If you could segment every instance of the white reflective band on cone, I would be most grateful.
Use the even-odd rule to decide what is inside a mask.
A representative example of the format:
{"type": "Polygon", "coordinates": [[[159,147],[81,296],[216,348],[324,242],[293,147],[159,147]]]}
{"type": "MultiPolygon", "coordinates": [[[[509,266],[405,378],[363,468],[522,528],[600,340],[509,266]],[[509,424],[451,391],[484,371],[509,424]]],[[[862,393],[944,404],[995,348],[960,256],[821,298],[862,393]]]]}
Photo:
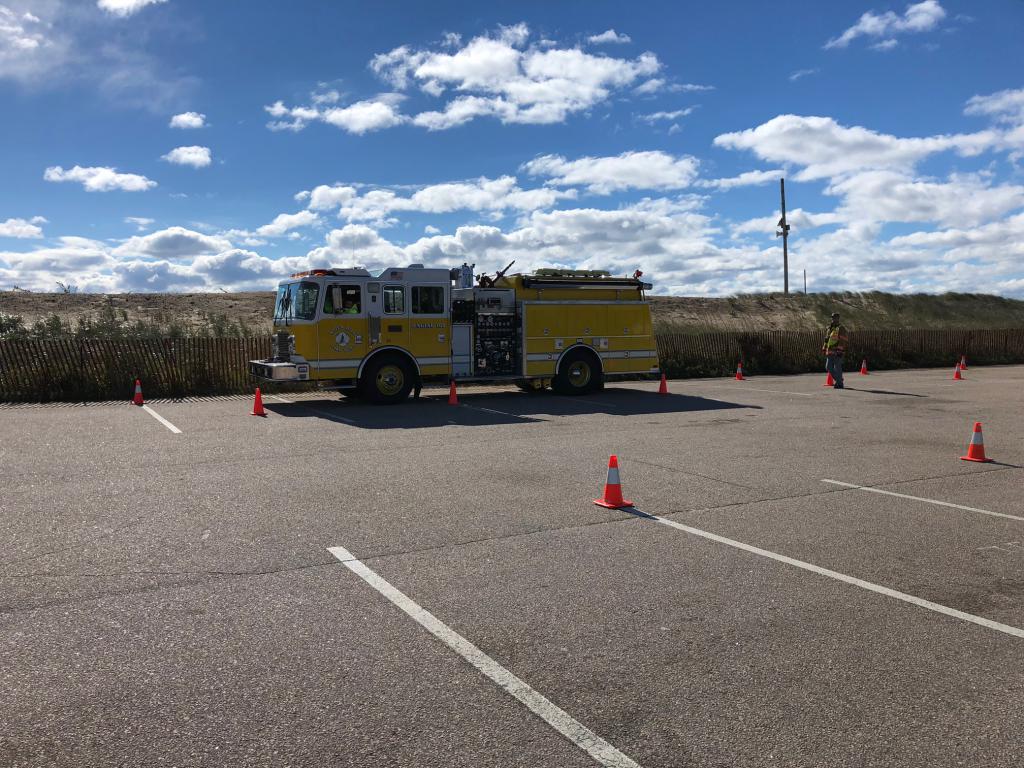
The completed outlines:
{"type": "Polygon", "coordinates": [[[972,434],[971,443],[973,445],[983,445],[983,439],[982,432],[979,431],[972,434]]]}
{"type": "Polygon", "coordinates": [[[609,467],[608,471],[607,480],[607,485],[620,485],[619,471],[617,467],[609,467]]]}

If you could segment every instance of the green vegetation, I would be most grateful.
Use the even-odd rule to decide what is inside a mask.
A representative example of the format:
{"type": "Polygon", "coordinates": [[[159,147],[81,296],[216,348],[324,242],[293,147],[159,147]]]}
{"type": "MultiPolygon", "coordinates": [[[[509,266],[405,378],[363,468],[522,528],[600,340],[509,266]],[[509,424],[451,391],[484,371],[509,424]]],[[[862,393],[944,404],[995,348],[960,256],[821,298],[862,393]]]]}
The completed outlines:
{"type": "Polygon", "coordinates": [[[92,339],[115,340],[143,339],[220,338],[246,338],[262,335],[262,331],[249,327],[242,318],[233,319],[222,313],[201,313],[201,323],[187,324],[160,314],[152,318],[142,317],[130,318],[128,310],[116,307],[108,301],[97,312],[80,315],[74,320],[66,320],[54,312],[29,324],[19,315],[0,314],[0,340],[25,340],[92,339]]]}
{"type": "Polygon", "coordinates": [[[752,294],[712,299],[654,297],[652,303],[655,325],[659,332],[695,333],[719,330],[740,331],[783,330],[819,330],[827,325],[832,311],[840,312],[845,327],[852,330],[927,329],[983,329],[1024,328],[1024,301],[983,294],[948,293],[939,295],[923,294],[893,294],[880,292],[846,293],[780,294],[752,294]]]}

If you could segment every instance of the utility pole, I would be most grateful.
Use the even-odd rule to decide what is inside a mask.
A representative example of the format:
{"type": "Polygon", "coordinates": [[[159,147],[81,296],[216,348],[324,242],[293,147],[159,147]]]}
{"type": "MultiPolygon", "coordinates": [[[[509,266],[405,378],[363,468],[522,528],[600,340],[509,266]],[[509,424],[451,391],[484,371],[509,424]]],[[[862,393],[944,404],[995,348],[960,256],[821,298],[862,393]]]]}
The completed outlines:
{"type": "Polygon", "coordinates": [[[788,262],[788,236],[790,228],[786,220],[786,209],[784,179],[780,179],[781,207],[781,217],[777,225],[782,229],[776,233],[776,237],[782,236],[783,240],[784,264],[784,294],[789,295],[788,262]]]}

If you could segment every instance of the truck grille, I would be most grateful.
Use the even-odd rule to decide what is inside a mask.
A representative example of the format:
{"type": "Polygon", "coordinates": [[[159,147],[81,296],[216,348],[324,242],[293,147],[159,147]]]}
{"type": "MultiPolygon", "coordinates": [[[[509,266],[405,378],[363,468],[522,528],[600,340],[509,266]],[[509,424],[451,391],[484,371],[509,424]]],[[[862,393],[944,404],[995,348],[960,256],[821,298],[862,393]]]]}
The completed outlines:
{"type": "Polygon", "coordinates": [[[291,357],[291,335],[286,331],[280,331],[272,336],[272,360],[278,362],[289,362],[291,357]]]}

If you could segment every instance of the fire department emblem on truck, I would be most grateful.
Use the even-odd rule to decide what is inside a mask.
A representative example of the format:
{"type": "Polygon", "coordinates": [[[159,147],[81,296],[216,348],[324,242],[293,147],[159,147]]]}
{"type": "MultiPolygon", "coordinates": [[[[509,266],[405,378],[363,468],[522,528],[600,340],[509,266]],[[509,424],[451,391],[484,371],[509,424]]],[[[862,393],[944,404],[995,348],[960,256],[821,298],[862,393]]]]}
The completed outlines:
{"type": "Polygon", "coordinates": [[[334,335],[334,351],[345,351],[351,346],[351,337],[347,331],[342,327],[337,327],[331,331],[334,335]]]}

